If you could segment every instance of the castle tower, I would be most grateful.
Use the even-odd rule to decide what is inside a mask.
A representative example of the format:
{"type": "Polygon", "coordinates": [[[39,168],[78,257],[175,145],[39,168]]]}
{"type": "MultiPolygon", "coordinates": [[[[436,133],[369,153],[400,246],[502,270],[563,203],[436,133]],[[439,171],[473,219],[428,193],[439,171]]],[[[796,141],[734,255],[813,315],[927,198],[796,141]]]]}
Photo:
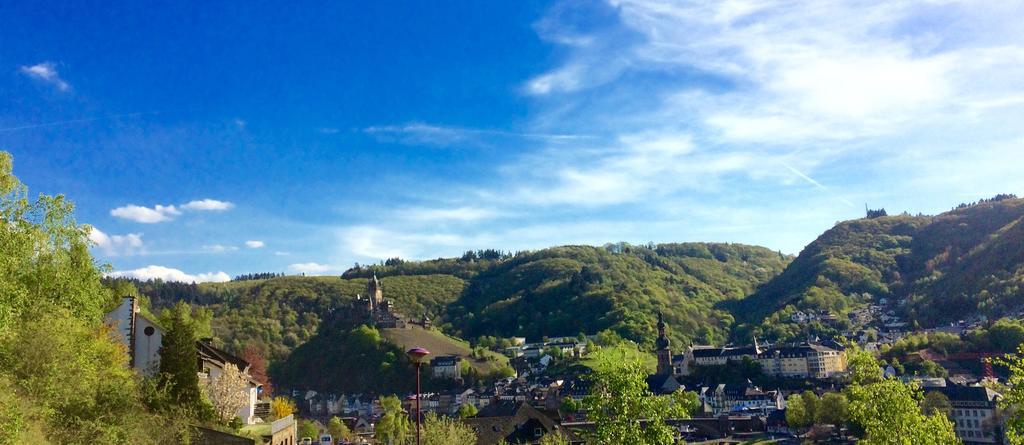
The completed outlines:
{"type": "Polygon", "coordinates": [[[381,284],[375,273],[372,278],[368,280],[367,289],[367,297],[370,301],[371,311],[379,308],[383,302],[383,296],[381,284]]]}
{"type": "Polygon", "coordinates": [[[659,310],[658,315],[658,321],[657,326],[659,335],[656,341],[657,369],[657,375],[668,375],[672,373],[670,342],[665,333],[665,324],[663,320],[663,315],[659,310]]]}

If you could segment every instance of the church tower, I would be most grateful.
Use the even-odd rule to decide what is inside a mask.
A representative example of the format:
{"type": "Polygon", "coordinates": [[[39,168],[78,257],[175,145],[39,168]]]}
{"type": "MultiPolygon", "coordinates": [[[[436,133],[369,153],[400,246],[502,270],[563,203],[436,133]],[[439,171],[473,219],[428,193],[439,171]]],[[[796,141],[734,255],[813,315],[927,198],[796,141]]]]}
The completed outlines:
{"type": "Polygon", "coordinates": [[[657,375],[668,375],[672,374],[672,370],[670,342],[665,333],[665,325],[662,314],[659,310],[658,315],[658,321],[657,326],[659,335],[656,341],[657,371],[657,375]]]}

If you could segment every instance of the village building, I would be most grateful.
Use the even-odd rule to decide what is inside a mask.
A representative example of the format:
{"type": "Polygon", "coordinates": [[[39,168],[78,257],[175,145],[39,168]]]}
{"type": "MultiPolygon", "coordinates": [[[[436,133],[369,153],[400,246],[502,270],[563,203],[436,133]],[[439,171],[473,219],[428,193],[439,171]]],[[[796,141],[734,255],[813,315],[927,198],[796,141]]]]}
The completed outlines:
{"type": "MultiPolygon", "coordinates": [[[[105,315],[105,320],[112,328],[112,336],[127,347],[129,365],[142,375],[153,376],[159,371],[160,350],[165,332],[156,322],[142,312],[135,296],[123,297],[121,304],[115,309],[105,315]]],[[[217,348],[204,341],[197,341],[196,345],[197,363],[197,373],[201,380],[218,378],[223,371],[225,364],[232,363],[241,372],[248,377],[250,364],[244,360],[217,348]]],[[[249,386],[245,389],[247,404],[238,411],[237,416],[246,424],[251,424],[257,421],[255,414],[259,389],[261,384],[249,378],[249,386]]]]}
{"type": "Polygon", "coordinates": [[[461,380],[461,369],[462,357],[449,355],[447,356],[439,356],[430,360],[431,375],[434,379],[449,380],[461,380]]]}
{"type": "Polygon", "coordinates": [[[954,424],[954,431],[965,445],[1002,444],[1004,441],[1002,424],[997,417],[997,404],[1000,394],[986,387],[949,384],[945,386],[925,388],[925,392],[940,392],[948,398],[952,409],[949,414],[950,419],[954,424]]]}
{"type": "MultiPolygon", "coordinates": [[[[773,347],[766,351],[759,353],[756,358],[765,374],[774,376],[790,378],[810,378],[823,379],[832,377],[846,372],[847,363],[845,351],[816,343],[805,342],[797,345],[773,347]]],[[[832,345],[840,348],[840,345],[832,345]]]]}
{"type": "Polygon", "coordinates": [[[765,391],[758,387],[750,384],[720,384],[716,386],[700,388],[698,392],[703,412],[715,416],[728,413],[755,414],[767,417],[770,413],[784,408],[784,399],[781,393],[776,390],[765,391]]]}
{"type": "Polygon", "coordinates": [[[503,440],[507,443],[524,444],[537,444],[546,434],[558,434],[563,436],[572,444],[584,443],[576,435],[567,429],[563,429],[551,418],[529,404],[522,402],[507,401],[493,404],[484,408],[475,416],[465,420],[475,431],[478,437],[477,445],[488,445],[497,443],[503,440]]]}

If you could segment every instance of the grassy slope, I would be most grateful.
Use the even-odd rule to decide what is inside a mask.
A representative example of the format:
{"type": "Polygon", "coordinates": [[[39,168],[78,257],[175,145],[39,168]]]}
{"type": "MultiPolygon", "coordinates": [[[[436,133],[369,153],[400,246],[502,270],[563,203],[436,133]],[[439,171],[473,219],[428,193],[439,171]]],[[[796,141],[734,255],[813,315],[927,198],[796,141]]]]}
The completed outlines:
{"type": "Polygon", "coordinates": [[[454,355],[462,357],[482,374],[488,374],[508,364],[508,358],[502,355],[489,351],[485,352],[491,360],[479,360],[469,357],[472,351],[469,343],[446,335],[434,330],[425,330],[415,326],[408,329],[385,329],[381,331],[383,337],[403,350],[407,350],[414,347],[422,347],[431,352],[431,356],[454,355]]]}

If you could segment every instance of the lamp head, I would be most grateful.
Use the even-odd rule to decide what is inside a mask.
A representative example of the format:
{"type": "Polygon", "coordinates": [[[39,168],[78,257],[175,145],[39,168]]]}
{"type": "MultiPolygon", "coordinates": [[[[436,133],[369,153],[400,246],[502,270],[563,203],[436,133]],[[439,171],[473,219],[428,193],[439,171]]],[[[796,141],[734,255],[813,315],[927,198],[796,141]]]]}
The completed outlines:
{"type": "Polygon", "coordinates": [[[418,347],[410,349],[406,352],[412,362],[417,364],[421,364],[426,356],[430,354],[430,352],[423,348],[418,347]]]}

